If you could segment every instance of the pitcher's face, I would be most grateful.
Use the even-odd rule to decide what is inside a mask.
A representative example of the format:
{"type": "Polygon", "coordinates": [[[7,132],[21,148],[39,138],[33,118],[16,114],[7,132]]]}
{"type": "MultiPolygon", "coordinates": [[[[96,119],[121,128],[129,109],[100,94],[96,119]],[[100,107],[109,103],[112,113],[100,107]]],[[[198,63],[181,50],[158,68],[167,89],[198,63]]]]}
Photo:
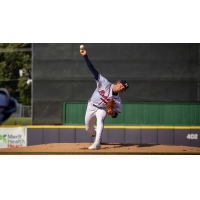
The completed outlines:
{"type": "Polygon", "coordinates": [[[122,93],[125,91],[125,87],[123,85],[123,83],[122,85],[119,81],[116,86],[116,88],[117,92],[122,93]]]}

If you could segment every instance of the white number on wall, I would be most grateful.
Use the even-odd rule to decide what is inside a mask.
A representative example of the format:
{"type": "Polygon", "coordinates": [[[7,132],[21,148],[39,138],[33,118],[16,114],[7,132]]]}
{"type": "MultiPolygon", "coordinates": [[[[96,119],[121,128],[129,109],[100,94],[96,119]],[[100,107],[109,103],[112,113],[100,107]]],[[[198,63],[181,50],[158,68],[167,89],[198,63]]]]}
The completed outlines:
{"type": "Polygon", "coordinates": [[[188,134],[187,137],[187,139],[198,139],[198,134],[195,134],[191,133],[193,134],[188,134]]]}

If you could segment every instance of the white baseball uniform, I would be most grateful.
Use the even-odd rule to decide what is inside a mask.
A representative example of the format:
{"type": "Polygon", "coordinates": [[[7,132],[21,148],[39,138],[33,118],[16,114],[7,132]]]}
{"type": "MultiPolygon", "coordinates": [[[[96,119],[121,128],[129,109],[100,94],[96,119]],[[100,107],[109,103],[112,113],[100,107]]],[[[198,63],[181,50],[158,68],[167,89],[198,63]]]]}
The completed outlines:
{"type": "Polygon", "coordinates": [[[95,141],[101,141],[103,131],[104,127],[104,121],[107,115],[106,110],[107,110],[106,106],[107,106],[108,99],[114,98],[115,104],[113,111],[116,113],[121,113],[121,100],[119,94],[113,93],[112,89],[113,85],[105,78],[99,74],[98,75],[98,80],[96,80],[97,86],[97,87],[88,103],[87,109],[86,111],[85,120],[86,130],[96,137],[95,141]],[[94,124],[97,118],[97,127],[95,131],[94,124]]]}

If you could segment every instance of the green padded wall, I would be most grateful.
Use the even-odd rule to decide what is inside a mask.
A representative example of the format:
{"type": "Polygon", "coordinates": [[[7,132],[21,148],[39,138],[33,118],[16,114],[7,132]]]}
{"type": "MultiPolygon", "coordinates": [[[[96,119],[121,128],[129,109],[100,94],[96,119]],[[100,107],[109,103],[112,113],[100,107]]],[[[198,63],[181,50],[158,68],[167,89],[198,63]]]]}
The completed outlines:
{"type": "MultiPolygon", "coordinates": [[[[126,102],[122,104],[122,113],[118,115],[116,119],[111,118],[113,117],[107,116],[105,121],[105,125],[159,125],[182,126],[200,126],[200,103],[174,102],[126,102]]],[[[86,108],[88,103],[82,102],[63,102],[63,125],[84,125],[86,108]]]]}

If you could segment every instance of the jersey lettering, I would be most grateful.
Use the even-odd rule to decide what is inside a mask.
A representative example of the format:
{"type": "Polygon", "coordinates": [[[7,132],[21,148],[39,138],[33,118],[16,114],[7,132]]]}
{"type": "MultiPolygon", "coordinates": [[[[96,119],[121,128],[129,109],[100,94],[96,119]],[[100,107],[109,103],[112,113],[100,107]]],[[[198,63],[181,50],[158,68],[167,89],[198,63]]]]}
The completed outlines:
{"type": "Polygon", "coordinates": [[[104,96],[105,92],[103,89],[102,91],[98,91],[101,96],[104,96]]]}
{"type": "Polygon", "coordinates": [[[103,101],[106,105],[108,102],[107,97],[106,99],[100,98],[102,100],[101,104],[103,101]]]}
{"type": "Polygon", "coordinates": [[[106,104],[107,104],[108,100],[107,101],[108,97],[106,96],[105,95],[105,91],[103,90],[99,91],[98,90],[99,94],[104,98],[100,98],[102,101],[99,105],[103,102],[106,104]]]}
{"type": "Polygon", "coordinates": [[[99,75],[99,78],[97,82],[97,87],[92,96],[90,100],[92,104],[93,104],[99,107],[106,107],[107,104],[110,97],[111,99],[112,97],[116,103],[115,110],[115,112],[120,113],[121,111],[121,100],[119,96],[114,98],[113,98],[112,91],[112,84],[106,79],[103,76],[99,75]]]}
{"type": "Polygon", "coordinates": [[[102,91],[98,91],[101,96],[105,99],[109,98],[104,95],[105,93],[105,91],[103,89],[102,91]]]}

